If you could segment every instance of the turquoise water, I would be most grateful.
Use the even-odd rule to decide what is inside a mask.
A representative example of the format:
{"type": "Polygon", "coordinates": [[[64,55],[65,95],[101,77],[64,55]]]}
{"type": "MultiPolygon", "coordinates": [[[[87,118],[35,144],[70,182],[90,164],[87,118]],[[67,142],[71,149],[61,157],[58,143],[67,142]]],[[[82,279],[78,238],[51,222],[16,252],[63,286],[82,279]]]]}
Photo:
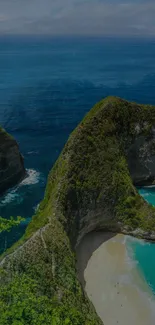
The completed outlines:
{"type": "MultiPolygon", "coordinates": [[[[128,238],[127,243],[129,249],[132,250],[132,256],[137,262],[137,266],[152,290],[155,296],[155,244],[153,243],[146,242],[142,240],[138,240],[133,238],[128,238]]],[[[152,205],[155,206],[155,186],[151,187],[148,187],[139,189],[139,192],[144,198],[147,201],[152,205]]]]}
{"type": "Polygon", "coordinates": [[[138,262],[136,266],[140,269],[139,270],[144,277],[151,289],[155,296],[155,244],[150,243],[139,240],[133,239],[129,239],[128,242],[128,244],[132,250],[133,254],[133,258],[138,262]]]}
{"type": "Polygon", "coordinates": [[[139,192],[146,201],[152,205],[155,206],[155,186],[151,186],[153,187],[148,187],[139,189],[139,192]]]}

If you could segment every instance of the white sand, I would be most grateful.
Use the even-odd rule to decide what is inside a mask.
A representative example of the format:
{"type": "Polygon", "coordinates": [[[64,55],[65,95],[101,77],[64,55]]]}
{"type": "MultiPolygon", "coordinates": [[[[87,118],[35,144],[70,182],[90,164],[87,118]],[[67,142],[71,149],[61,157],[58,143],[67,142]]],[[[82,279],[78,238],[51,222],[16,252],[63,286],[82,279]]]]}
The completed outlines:
{"type": "MultiPolygon", "coordinates": [[[[109,239],[107,234],[102,234],[102,241],[100,233],[94,233],[93,236],[91,234],[85,237],[79,248],[77,253],[78,259],[78,269],[84,269],[85,289],[89,298],[92,302],[98,314],[104,322],[104,325],[155,325],[155,302],[151,290],[138,271],[135,264],[128,258],[125,243],[125,236],[121,235],[117,235],[109,239]],[[91,253],[91,246],[96,247],[95,251],[91,253]],[[100,241],[99,245],[96,243],[100,241]]],[[[81,278],[82,274],[79,275],[81,278]]]]}

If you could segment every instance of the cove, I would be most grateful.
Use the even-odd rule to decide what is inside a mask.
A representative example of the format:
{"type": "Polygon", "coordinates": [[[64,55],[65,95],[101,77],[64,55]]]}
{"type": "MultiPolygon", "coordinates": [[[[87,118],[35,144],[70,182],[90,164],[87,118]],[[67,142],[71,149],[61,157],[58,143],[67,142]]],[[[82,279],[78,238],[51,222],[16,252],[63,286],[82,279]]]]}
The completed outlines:
{"type": "MultiPolygon", "coordinates": [[[[113,234],[108,234],[101,231],[87,234],[83,239],[77,249],[77,267],[79,278],[89,298],[92,302],[98,314],[106,325],[112,325],[117,324],[122,325],[127,324],[146,325],[154,325],[155,319],[155,248],[155,244],[141,240],[128,236],[113,234]],[[125,316],[130,314],[130,317],[125,316]]],[[[155,186],[139,188],[138,190],[141,196],[152,205],[155,205],[155,186]]]]}
{"type": "Polygon", "coordinates": [[[89,298],[92,302],[95,308],[97,313],[103,321],[105,325],[113,325],[117,324],[122,325],[129,325],[133,324],[140,325],[154,325],[155,315],[155,303],[154,296],[151,289],[143,275],[144,274],[143,265],[138,261],[137,250],[135,252],[135,242],[140,247],[142,253],[145,244],[139,243],[139,241],[129,236],[125,236],[120,234],[110,234],[102,232],[94,232],[90,233],[85,236],[77,249],[77,267],[79,278],[82,283],[89,298]]]}

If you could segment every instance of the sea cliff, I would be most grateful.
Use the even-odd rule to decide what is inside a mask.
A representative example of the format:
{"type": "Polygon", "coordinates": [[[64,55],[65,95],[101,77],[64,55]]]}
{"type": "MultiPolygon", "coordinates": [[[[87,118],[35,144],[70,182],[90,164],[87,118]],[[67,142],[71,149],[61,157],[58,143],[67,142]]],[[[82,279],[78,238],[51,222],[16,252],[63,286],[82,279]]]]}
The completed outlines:
{"type": "MultiPolygon", "coordinates": [[[[56,297],[62,305],[67,303],[69,321],[72,319],[72,309],[77,311],[76,323],[71,321],[65,324],[101,324],[100,320],[95,313],[93,308],[82,289],[77,279],[76,268],[75,248],[85,235],[94,230],[128,233],[149,239],[154,239],[155,223],[155,209],[146,203],[139,194],[135,186],[154,183],[155,177],[155,107],[147,105],[142,105],[131,103],[116,97],[108,97],[97,104],[86,116],[70,136],[63,150],[49,175],[45,195],[36,214],[29,225],[23,238],[11,248],[1,262],[1,266],[9,274],[27,274],[37,281],[42,287],[44,293],[56,297]]],[[[62,324],[58,322],[54,324],[62,324]]]]}
{"type": "Polygon", "coordinates": [[[25,171],[23,158],[21,154],[20,153],[18,145],[14,138],[5,131],[4,129],[0,128],[0,194],[4,193],[7,190],[11,187],[14,186],[23,179],[25,175],[25,171]]]}

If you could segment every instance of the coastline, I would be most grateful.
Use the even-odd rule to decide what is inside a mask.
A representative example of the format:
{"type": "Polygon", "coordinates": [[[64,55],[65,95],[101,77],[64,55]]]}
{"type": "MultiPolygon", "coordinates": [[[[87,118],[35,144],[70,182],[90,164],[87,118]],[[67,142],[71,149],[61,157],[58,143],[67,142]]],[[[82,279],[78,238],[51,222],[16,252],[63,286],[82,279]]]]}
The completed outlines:
{"type": "Polygon", "coordinates": [[[135,261],[131,259],[128,253],[127,248],[126,236],[122,235],[118,235],[110,236],[110,234],[100,233],[95,233],[95,232],[86,236],[81,243],[77,251],[78,262],[77,265],[79,277],[89,298],[92,302],[98,314],[103,321],[105,325],[113,325],[117,324],[122,325],[154,325],[155,319],[155,302],[152,291],[139,272],[135,261]],[[82,275],[79,271],[81,269],[84,273],[82,282],[82,275]],[[92,253],[89,246],[93,246],[92,253]]]}

